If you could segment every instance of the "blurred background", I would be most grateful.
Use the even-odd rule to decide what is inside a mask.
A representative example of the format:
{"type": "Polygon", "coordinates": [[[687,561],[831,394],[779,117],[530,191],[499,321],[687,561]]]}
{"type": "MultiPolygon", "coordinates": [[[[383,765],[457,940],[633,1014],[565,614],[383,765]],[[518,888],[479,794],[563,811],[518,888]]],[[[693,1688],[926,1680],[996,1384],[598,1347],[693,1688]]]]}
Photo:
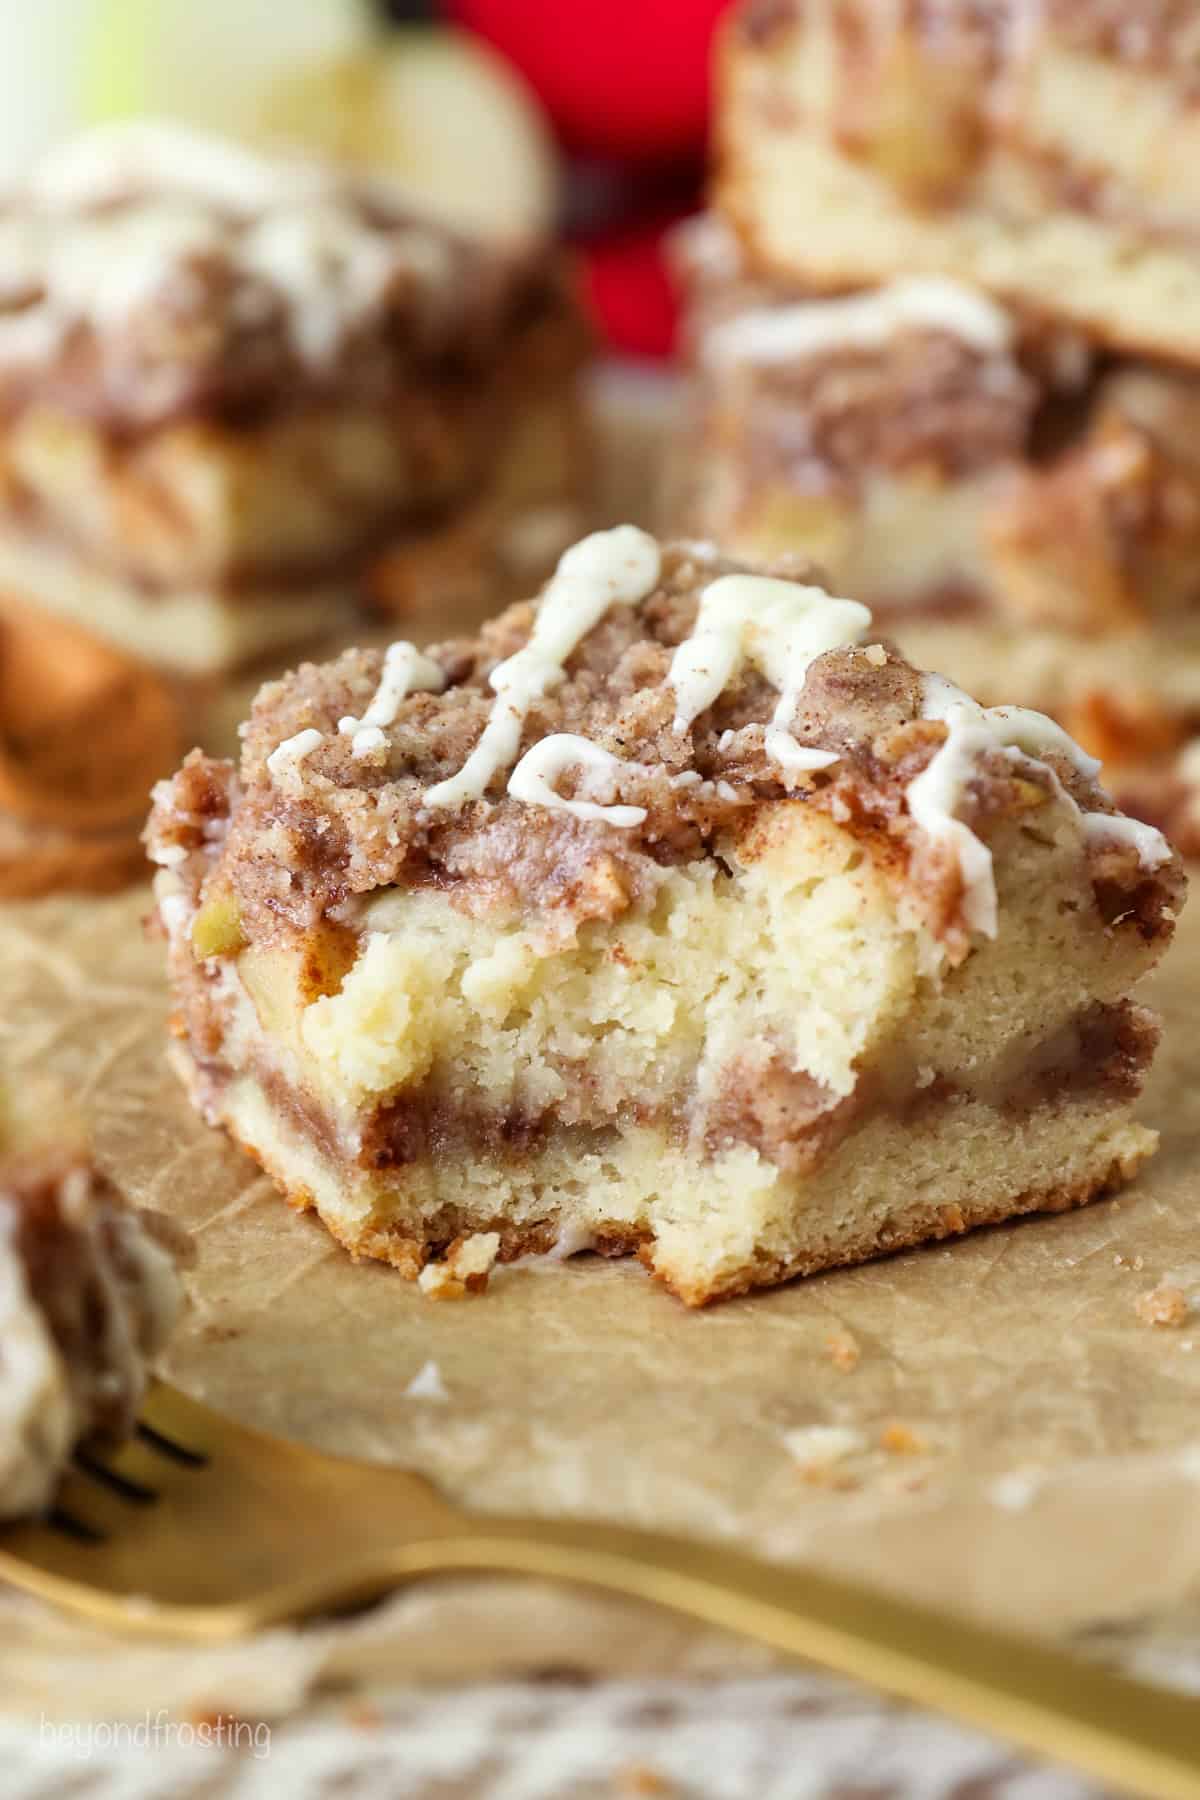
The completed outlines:
{"type": "Polygon", "coordinates": [[[289,141],[390,170],[449,215],[488,229],[542,228],[551,217],[578,252],[586,303],[611,348],[638,357],[663,358],[675,343],[675,307],[661,252],[664,230],[699,207],[709,118],[710,50],[724,0],[442,0],[307,0],[289,7],[265,0],[55,0],[50,4],[0,7],[0,181],[10,180],[41,151],[80,125],[137,114],[168,117],[254,140],[289,141]]]}

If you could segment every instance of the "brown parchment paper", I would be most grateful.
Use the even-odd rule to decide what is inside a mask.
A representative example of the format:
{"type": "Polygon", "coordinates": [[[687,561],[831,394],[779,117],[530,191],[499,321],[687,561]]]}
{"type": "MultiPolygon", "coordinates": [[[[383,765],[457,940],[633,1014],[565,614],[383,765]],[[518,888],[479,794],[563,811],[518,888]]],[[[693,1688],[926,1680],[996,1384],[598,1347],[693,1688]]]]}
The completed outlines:
{"type": "MultiPolygon", "coordinates": [[[[1200,906],[1148,990],[1168,1025],[1143,1112],[1163,1133],[1162,1151],[1131,1192],[1071,1216],[1039,1219],[692,1314],[652,1284],[636,1264],[590,1259],[497,1271],[487,1296],[457,1305],[433,1304],[389,1269],[353,1265],[312,1221],[294,1217],[248,1160],[194,1117],[164,1064],[162,950],[142,934],[144,890],[106,900],[61,899],[0,908],[0,1058],[63,1078],[93,1117],[99,1159],[133,1199],[168,1212],[197,1236],[191,1310],[166,1363],[170,1377],[230,1414],[344,1453],[412,1464],[476,1507],[611,1517],[735,1540],[777,1557],[804,1558],[997,1621],[1048,1633],[1127,1625],[1147,1641],[1169,1616],[1176,1633],[1200,1590],[1200,1324],[1156,1330],[1136,1317],[1135,1299],[1165,1278],[1200,1296],[1197,1194],[1200,1183],[1200,906]],[[815,1423],[851,1426],[867,1446],[838,1466],[848,1489],[802,1480],[783,1434],[815,1423]],[[437,1362],[448,1399],[409,1398],[404,1388],[428,1359],[437,1362]],[[878,1446],[888,1424],[906,1425],[926,1449],[901,1456],[878,1446]],[[830,1331],[853,1334],[861,1359],[846,1372],[828,1354],[830,1331]]],[[[209,1704],[268,1714],[295,1706],[315,1683],[473,1676],[550,1667],[637,1672],[756,1666],[757,1652],[624,1604],[528,1584],[476,1581],[417,1588],[363,1619],[212,1653],[115,1645],[0,1591],[0,1705],[19,1710],[113,1715],[130,1706],[209,1704]]]]}

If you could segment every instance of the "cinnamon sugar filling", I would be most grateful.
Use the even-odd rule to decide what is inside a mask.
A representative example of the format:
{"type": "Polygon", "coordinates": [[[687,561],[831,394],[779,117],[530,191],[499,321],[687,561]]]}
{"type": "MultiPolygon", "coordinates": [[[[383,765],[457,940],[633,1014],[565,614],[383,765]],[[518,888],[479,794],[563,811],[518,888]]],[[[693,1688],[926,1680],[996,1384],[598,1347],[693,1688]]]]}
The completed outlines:
{"type": "MultiPolygon", "coordinates": [[[[749,1062],[735,1058],[717,1084],[716,1099],[698,1114],[694,1094],[683,1093],[642,1103],[633,1095],[617,1117],[591,1110],[587,1066],[565,1070],[574,1104],[541,1110],[489,1106],[484,1096],[466,1106],[435,1073],[417,1086],[386,1098],[350,1126],[342,1126],[318,1097],[293,1081],[262,1052],[249,1058],[247,1069],[276,1114],[313,1147],[330,1167],[366,1174],[386,1194],[390,1175],[426,1162],[478,1156],[516,1170],[552,1142],[570,1145],[581,1157],[600,1153],[633,1125],[656,1127],[680,1148],[689,1147],[700,1163],[746,1147],[790,1175],[811,1175],[857,1128],[883,1116],[910,1130],[943,1108],[975,1101],[1023,1121],[1037,1111],[1095,1098],[1127,1103],[1140,1093],[1160,1035],[1155,1016],[1128,999],[1109,1004],[1093,1002],[1038,1046],[1000,1057],[989,1071],[973,1071],[969,1082],[923,1069],[864,1071],[850,1094],[841,1098],[807,1073],[789,1068],[781,1055],[766,1059],[749,1052],[749,1062]]],[[[218,1109],[221,1091],[234,1074],[217,1060],[198,1062],[191,1074],[218,1109]]]]}

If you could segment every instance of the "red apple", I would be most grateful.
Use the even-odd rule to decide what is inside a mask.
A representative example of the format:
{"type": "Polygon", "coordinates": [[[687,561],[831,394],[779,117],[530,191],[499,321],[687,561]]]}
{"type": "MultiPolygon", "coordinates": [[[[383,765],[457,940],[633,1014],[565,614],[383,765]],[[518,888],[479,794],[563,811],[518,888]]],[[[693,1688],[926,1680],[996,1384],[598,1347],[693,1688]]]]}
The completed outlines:
{"type": "Polygon", "coordinates": [[[708,111],[710,50],[715,23],[730,0],[526,0],[451,0],[451,15],[489,41],[520,69],[542,100],[566,146],[582,154],[622,158],[671,157],[696,151],[704,141],[708,111]]]}
{"type": "Polygon", "coordinates": [[[595,240],[578,249],[584,295],[606,339],[613,349],[629,354],[659,358],[671,355],[675,345],[677,305],[662,253],[663,233],[678,219],[659,219],[652,224],[595,240]]]}

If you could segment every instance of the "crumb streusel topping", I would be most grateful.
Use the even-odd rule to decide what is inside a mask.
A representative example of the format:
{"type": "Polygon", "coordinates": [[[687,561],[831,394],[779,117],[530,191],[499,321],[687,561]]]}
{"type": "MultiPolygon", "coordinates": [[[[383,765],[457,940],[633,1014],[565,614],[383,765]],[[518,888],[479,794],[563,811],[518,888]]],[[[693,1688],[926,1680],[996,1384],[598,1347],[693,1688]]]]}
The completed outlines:
{"type": "Polygon", "coordinates": [[[417,369],[448,372],[485,366],[500,355],[511,331],[556,302],[561,289],[555,261],[545,247],[484,245],[416,212],[384,184],[324,165],[269,157],[171,125],[134,122],[104,127],[49,155],[21,188],[0,199],[0,411],[16,411],[33,397],[126,426],[143,426],[188,412],[241,417],[290,402],[297,389],[367,397],[393,389],[417,369]]]}
{"type": "Polygon", "coordinates": [[[718,852],[723,832],[746,839],[764,807],[788,795],[819,807],[864,838],[917,897],[922,914],[941,937],[997,929],[986,821],[1066,796],[1080,811],[1094,872],[1154,933],[1176,890],[1178,864],[1160,834],[1121,817],[1096,781],[1097,766],[1051,720],[1018,708],[983,709],[939,677],[924,677],[888,646],[872,641],[868,609],[826,594],[792,561],[752,572],[700,544],[659,545],[633,527],[618,527],[568,551],[541,601],[512,606],[471,641],[347,654],[324,666],[309,665],[261,690],[245,728],[241,772],[194,754],[174,782],[160,785],[149,832],[153,856],[170,867],[207,848],[251,938],[310,927],[323,915],[383,886],[433,884],[471,911],[520,906],[568,920],[612,915],[649,896],[670,864],[718,852]]]}

